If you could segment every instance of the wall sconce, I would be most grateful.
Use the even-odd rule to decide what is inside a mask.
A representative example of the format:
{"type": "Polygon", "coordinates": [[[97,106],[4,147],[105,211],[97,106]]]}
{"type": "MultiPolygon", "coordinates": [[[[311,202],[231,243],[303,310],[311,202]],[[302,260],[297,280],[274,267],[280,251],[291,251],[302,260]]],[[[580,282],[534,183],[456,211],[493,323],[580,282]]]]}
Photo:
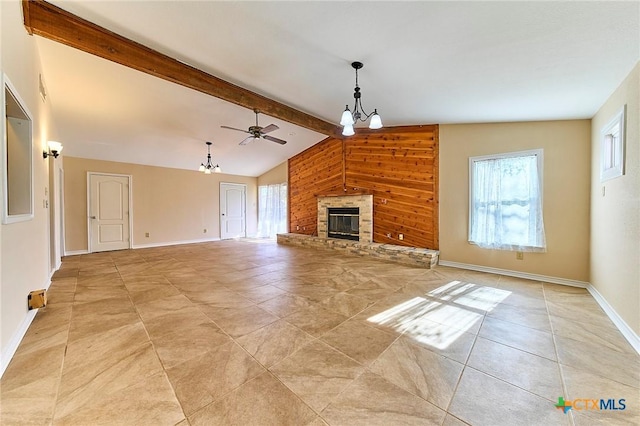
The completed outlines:
{"type": "Polygon", "coordinates": [[[62,144],[60,142],[52,141],[48,141],[47,146],[48,144],[48,151],[43,151],[43,158],[45,159],[49,156],[53,156],[54,158],[58,157],[63,148],[62,144]]]}

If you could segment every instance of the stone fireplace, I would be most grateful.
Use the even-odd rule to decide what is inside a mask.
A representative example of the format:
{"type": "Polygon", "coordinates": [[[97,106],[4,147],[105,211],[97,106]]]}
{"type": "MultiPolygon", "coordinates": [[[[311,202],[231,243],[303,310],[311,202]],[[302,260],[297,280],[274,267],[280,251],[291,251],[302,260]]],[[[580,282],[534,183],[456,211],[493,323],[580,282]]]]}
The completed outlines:
{"type": "Polygon", "coordinates": [[[318,212],[318,225],[317,223],[318,236],[322,238],[343,238],[368,243],[373,242],[373,195],[345,195],[341,196],[317,196],[318,212]],[[332,213],[331,216],[332,225],[336,225],[330,234],[329,230],[330,208],[332,213]],[[357,212],[357,227],[355,222],[356,220],[355,212],[357,212]]]}

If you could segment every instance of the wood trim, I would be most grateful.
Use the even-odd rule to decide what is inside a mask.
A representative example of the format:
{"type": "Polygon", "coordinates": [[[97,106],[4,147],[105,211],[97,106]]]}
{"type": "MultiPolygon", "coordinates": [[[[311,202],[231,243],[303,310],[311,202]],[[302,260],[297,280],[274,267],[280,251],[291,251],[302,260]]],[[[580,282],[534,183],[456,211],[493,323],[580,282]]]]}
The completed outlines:
{"type": "Polygon", "coordinates": [[[265,114],[326,135],[339,135],[340,131],[338,126],[251,91],[228,82],[179,61],[81,18],[43,0],[22,0],[25,27],[30,35],[38,35],[139,71],[224,100],[249,109],[256,109],[265,114]]]}
{"type": "MultiPolygon", "coordinates": [[[[356,134],[355,136],[373,136],[378,135],[382,137],[389,137],[393,135],[398,135],[404,133],[425,133],[432,132],[439,126],[436,124],[424,124],[422,125],[398,126],[386,126],[382,129],[370,129],[367,127],[359,128],[361,127],[355,128],[356,134]]],[[[348,137],[349,139],[354,137],[348,137]]]]}
{"type": "Polygon", "coordinates": [[[29,5],[27,0],[22,0],[24,25],[29,35],[33,35],[33,33],[31,23],[30,5],[29,5]]]}

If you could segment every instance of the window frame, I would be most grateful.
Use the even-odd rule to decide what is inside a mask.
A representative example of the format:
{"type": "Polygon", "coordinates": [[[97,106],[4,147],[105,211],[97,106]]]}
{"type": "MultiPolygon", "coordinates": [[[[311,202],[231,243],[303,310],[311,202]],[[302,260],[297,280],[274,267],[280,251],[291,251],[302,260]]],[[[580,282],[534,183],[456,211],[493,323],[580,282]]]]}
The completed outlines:
{"type": "Polygon", "coordinates": [[[34,164],[33,141],[33,117],[26,104],[15,87],[11,82],[6,74],[2,74],[2,88],[3,92],[2,113],[3,118],[2,131],[2,142],[0,147],[2,160],[2,196],[3,200],[2,215],[2,224],[9,224],[28,221],[34,219],[34,164]],[[28,160],[29,195],[30,211],[25,213],[13,214],[9,214],[9,202],[8,155],[9,145],[7,123],[8,118],[7,114],[5,92],[9,92],[27,118],[29,123],[29,135],[28,160]]]}
{"type": "MultiPolygon", "coordinates": [[[[469,173],[468,228],[467,243],[480,247],[477,243],[471,240],[472,235],[474,188],[474,163],[478,161],[495,160],[510,158],[514,158],[535,155],[537,160],[538,172],[538,182],[541,213],[544,213],[544,186],[543,188],[544,179],[543,175],[544,169],[544,148],[537,148],[528,150],[510,152],[469,157],[469,173]]],[[[546,243],[544,247],[534,246],[520,246],[523,248],[535,252],[542,252],[546,251],[546,243]]],[[[524,250],[502,249],[496,250],[515,251],[522,251],[524,250]]]]}
{"type": "Polygon", "coordinates": [[[600,181],[603,182],[624,175],[625,151],[625,141],[626,105],[624,105],[613,117],[606,125],[602,127],[600,134],[601,141],[600,146],[600,181]],[[605,156],[607,149],[607,138],[608,135],[612,135],[612,145],[611,150],[613,155],[614,163],[611,167],[607,167],[605,156]],[[617,133],[614,132],[617,127],[617,133]]]}

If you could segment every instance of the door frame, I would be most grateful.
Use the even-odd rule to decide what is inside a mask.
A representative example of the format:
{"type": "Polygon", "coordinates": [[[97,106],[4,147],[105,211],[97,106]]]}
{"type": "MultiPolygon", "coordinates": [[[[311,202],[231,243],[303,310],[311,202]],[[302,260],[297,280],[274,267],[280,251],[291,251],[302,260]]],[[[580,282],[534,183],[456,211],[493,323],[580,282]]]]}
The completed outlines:
{"type": "Polygon", "coordinates": [[[225,182],[221,181],[219,185],[219,230],[220,240],[223,240],[223,231],[222,212],[221,208],[223,195],[223,191],[222,189],[223,185],[233,185],[240,186],[244,187],[244,194],[243,205],[244,215],[243,232],[245,235],[245,239],[247,236],[247,184],[242,183],[230,182],[225,182]]]}
{"type": "Polygon", "coordinates": [[[59,192],[58,192],[60,211],[59,217],[60,235],[60,241],[59,239],[60,246],[60,250],[61,256],[66,256],[65,233],[65,229],[64,190],[65,179],[64,176],[64,171],[63,167],[58,168],[59,174],[59,192]]]}
{"type": "Polygon", "coordinates": [[[132,179],[132,175],[103,172],[87,172],[87,207],[86,211],[87,231],[87,252],[92,254],[91,239],[92,235],[91,228],[90,215],[91,205],[90,207],[91,199],[91,176],[97,175],[119,177],[123,177],[127,178],[128,182],[129,213],[128,218],[129,223],[128,248],[132,249],[133,221],[132,179]]]}

